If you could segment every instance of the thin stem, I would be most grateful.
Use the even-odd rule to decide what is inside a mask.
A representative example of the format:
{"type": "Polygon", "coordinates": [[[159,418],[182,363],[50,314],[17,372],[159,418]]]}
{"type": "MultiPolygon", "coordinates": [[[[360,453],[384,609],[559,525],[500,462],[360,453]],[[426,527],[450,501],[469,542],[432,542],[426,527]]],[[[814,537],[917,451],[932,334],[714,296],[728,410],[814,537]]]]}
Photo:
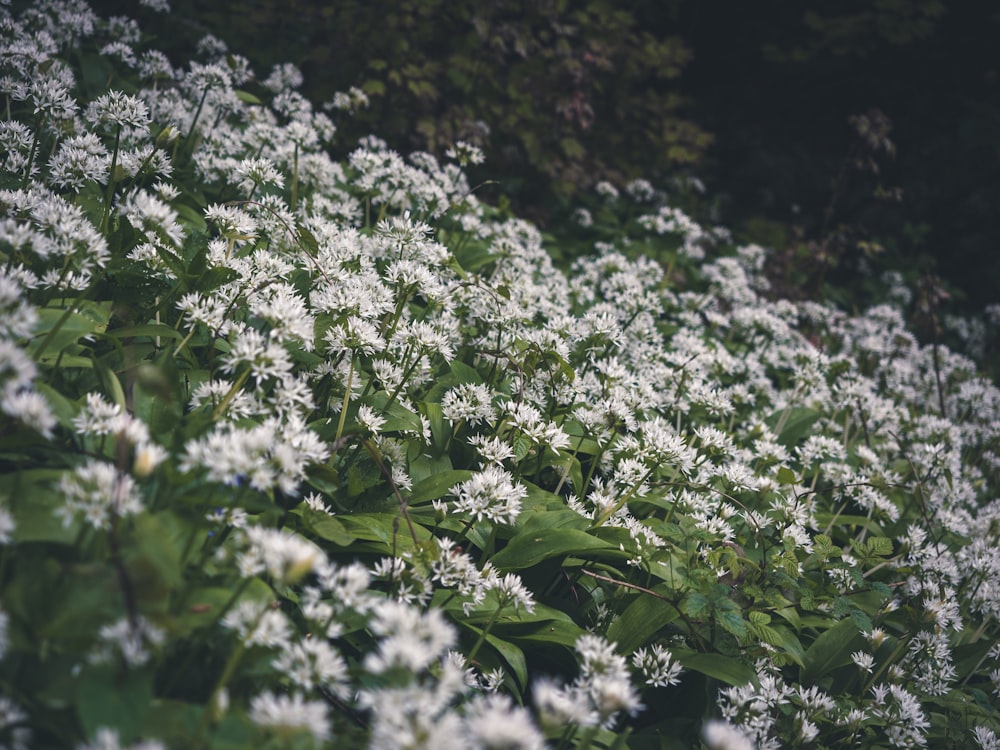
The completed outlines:
{"type": "Polygon", "coordinates": [[[340,440],[345,426],[347,412],[352,392],[354,371],[354,361],[352,357],[350,362],[349,371],[337,429],[335,440],[340,440]]]}
{"type": "Polygon", "coordinates": [[[251,370],[248,366],[240,375],[231,387],[222,401],[213,412],[213,420],[217,420],[221,417],[244,384],[250,375],[251,370]]]}
{"type": "Polygon", "coordinates": [[[466,667],[472,664],[475,658],[485,641],[490,631],[497,621],[505,605],[500,604],[484,627],[472,649],[467,656],[465,662],[466,667]]]}
{"type": "Polygon", "coordinates": [[[101,228],[102,235],[107,233],[107,232],[114,192],[115,182],[115,173],[117,165],[122,128],[120,125],[115,132],[115,139],[108,179],[108,184],[106,193],[104,210],[102,215],[101,228]]]}

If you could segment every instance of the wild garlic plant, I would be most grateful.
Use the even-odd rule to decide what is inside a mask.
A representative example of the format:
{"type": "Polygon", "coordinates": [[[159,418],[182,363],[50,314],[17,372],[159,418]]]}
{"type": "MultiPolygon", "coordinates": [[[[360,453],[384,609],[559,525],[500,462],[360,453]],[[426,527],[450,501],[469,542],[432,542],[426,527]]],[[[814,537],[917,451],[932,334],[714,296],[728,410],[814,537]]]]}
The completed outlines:
{"type": "Polygon", "coordinates": [[[338,163],[328,153],[354,91],[318,108],[298,92],[303,76],[286,64],[259,78],[248,60],[209,36],[195,59],[176,66],[143,35],[168,3],[141,2],[137,19],[99,17],[81,0],[49,0],[0,8],[1,90],[0,163],[0,736],[4,747],[216,747],[529,748],[998,746],[1000,517],[1000,393],[967,356],[919,340],[906,327],[899,283],[884,303],[853,316],[824,303],[772,300],[763,270],[767,249],[735,245],[724,228],[700,226],[648,182],[600,186],[592,206],[576,213],[589,252],[564,273],[555,268],[538,228],[478,200],[461,167],[483,156],[457,143],[444,163],[426,152],[403,157],[370,135],[338,163]]]}

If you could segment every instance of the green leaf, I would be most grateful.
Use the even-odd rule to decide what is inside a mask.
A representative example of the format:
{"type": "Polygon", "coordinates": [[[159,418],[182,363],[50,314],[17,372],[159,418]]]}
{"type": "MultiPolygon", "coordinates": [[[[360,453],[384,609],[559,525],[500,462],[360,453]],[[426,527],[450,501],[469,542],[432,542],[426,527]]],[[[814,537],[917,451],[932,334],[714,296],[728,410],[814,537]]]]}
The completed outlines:
{"type": "Polygon", "coordinates": [[[618,551],[616,547],[600,540],[583,531],[565,528],[541,529],[529,534],[518,534],[501,550],[493,556],[492,561],[495,567],[502,570],[516,570],[530,567],[546,559],[569,555],[582,555],[588,552],[618,551]]]}
{"type": "Polygon", "coordinates": [[[451,487],[467,480],[475,473],[470,470],[450,470],[434,474],[429,476],[414,485],[411,492],[409,501],[411,505],[419,505],[442,497],[449,494],[451,487]]]}
{"type": "Polygon", "coordinates": [[[178,628],[178,635],[184,635],[188,633],[213,624],[221,614],[223,608],[228,604],[234,593],[233,589],[218,587],[204,587],[194,589],[187,593],[173,622],[174,627],[178,628]]]}
{"type": "Polygon", "coordinates": [[[151,670],[131,670],[123,672],[109,665],[87,665],[77,679],[76,708],[85,735],[92,739],[100,727],[117,728],[122,742],[129,743],[135,739],[149,710],[153,697],[153,675],[151,670]]]}
{"type": "Polygon", "coordinates": [[[309,508],[303,508],[300,512],[304,527],[309,531],[322,539],[332,542],[338,546],[343,547],[349,546],[357,537],[347,532],[343,524],[336,518],[324,512],[313,510],[309,508]]]}
{"type": "Polygon", "coordinates": [[[718,623],[727,631],[740,638],[746,636],[747,632],[747,625],[742,616],[742,611],[736,603],[728,599],[719,599],[715,601],[715,617],[718,623]]]}
{"type": "Polygon", "coordinates": [[[680,654],[674,650],[674,657],[683,667],[706,675],[719,680],[733,686],[739,686],[757,682],[757,675],[750,666],[727,656],[714,653],[696,653],[680,654]]]}
{"type": "Polygon", "coordinates": [[[96,303],[78,300],[73,300],[78,308],[73,312],[57,308],[45,308],[37,310],[38,320],[38,333],[26,347],[26,351],[36,360],[46,363],[54,362],[62,350],[86,336],[103,333],[106,329],[110,316],[111,302],[96,303]]]}
{"type": "Polygon", "coordinates": [[[481,384],[483,381],[478,371],[471,367],[456,359],[451,362],[449,366],[452,373],[455,377],[456,382],[460,384],[481,384]]]}
{"type": "Polygon", "coordinates": [[[116,404],[124,411],[126,408],[126,400],[124,390],[118,378],[112,370],[100,360],[95,358],[93,361],[93,366],[102,386],[112,403],[116,404]]]}
{"type": "Polygon", "coordinates": [[[837,668],[851,663],[850,654],[864,647],[865,643],[853,619],[843,619],[821,634],[816,639],[805,652],[803,661],[802,682],[812,684],[837,668]]]}
{"type": "Polygon", "coordinates": [[[886,537],[872,537],[868,540],[867,547],[869,554],[881,557],[890,557],[893,553],[893,544],[891,539],[886,537]]]}
{"type": "Polygon", "coordinates": [[[684,599],[681,604],[682,611],[688,616],[693,618],[702,620],[708,618],[712,611],[712,601],[709,597],[702,593],[697,591],[691,591],[684,599]]]}
{"type": "Polygon", "coordinates": [[[566,507],[558,510],[539,510],[522,515],[524,519],[523,525],[519,528],[518,533],[528,535],[543,531],[560,528],[574,528],[581,531],[587,530],[591,521],[566,507]]]}
{"type": "Polygon", "coordinates": [[[234,92],[237,98],[242,102],[253,105],[259,105],[263,102],[257,97],[251,93],[246,91],[237,89],[234,92]]]}
{"type": "MultiPolygon", "coordinates": [[[[640,593],[610,625],[607,631],[607,637],[617,643],[620,651],[628,654],[643,645],[661,629],[679,616],[678,608],[670,602],[649,595],[640,593]]],[[[669,591],[662,583],[658,588],[669,591]]]]}
{"type": "Polygon", "coordinates": [[[182,557],[187,542],[195,531],[191,526],[169,511],[153,514],[146,513],[136,516],[127,537],[127,545],[123,551],[130,579],[138,601],[148,610],[166,609],[171,591],[180,587],[184,579],[183,574],[182,557]]]}
{"type": "Polygon", "coordinates": [[[777,481],[781,484],[798,484],[798,477],[792,470],[786,467],[780,467],[776,474],[777,481]]]}
{"type": "MultiPolygon", "coordinates": [[[[356,539],[378,542],[383,552],[412,552],[415,548],[415,544],[406,521],[398,514],[378,513],[369,513],[365,514],[347,514],[336,517],[338,521],[343,525],[347,534],[353,535],[356,539]]],[[[430,537],[430,532],[415,523],[414,528],[418,543],[425,541],[430,537]]]]}
{"type": "Polygon", "coordinates": [[[514,462],[520,462],[527,456],[531,449],[531,441],[527,438],[523,436],[518,436],[514,441],[513,447],[514,453],[514,462]]]}
{"type": "Polygon", "coordinates": [[[178,340],[182,338],[182,334],[170,326],[159,324],[145,324],[120,328],[107,332],[107,336],[118,339],[135,338],[161,338],[178,340]]]}
{"type": "Polygon", "coordinates": [[[792,407],[774,413],[764,421],[767,425],[778,433],[778,441],[788,447],[794,447],[808,434],[812,426],[820,417],[821,413],[817,410],[804,407],[792,407]]]}
{"type": "Polygon", "coordinates": [[[580,637],[587,632],[574,623],[561,620],[548,620],[543,622],[517,623],[498,623],[496,628],[506,639],[520,643],[554,643],[572,648],[580,637]]]}

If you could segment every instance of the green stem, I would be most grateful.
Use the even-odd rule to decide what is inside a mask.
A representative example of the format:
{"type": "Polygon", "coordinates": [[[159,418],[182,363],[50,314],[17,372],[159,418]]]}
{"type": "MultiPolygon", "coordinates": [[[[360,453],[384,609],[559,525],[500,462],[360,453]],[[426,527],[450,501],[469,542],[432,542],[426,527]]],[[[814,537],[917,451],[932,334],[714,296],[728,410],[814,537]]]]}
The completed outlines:
{"type": "Polygon", "coordinates": [[[213,412],[213,420],[219,419],[224,413],[230,404],[244,384],[250,375],[251,370],[248,366],[240,375],[231,387],[222,401],[213,412]]]}
{"type": "Polygon", "coordinates": [[[44,125],[44,117],[38,128],[34,133],[25,174],[24,178],[21,185],[21,190],[26,190],[31,178],[32,170],[42,129],[44,125]]]}
{"type": "Polygon", "coordinates": [[[299,172],[299,146],[296,142],[294,149],[293,160],[293,169],[289,209],[293,212],[296,210],[299,172]]]}
{"type": "Polygon", "coordinates": [[[466,667],[472,664],[476,656],[484,643],[490,631],[498,620],[501,613],[505,605],[500,605],[494,613],[481,632],[476,642],[466,658],[465,663],[466,667]]]}
{"type": "Polygon", "coordinates": [[[115,182],[115,174],[119,152],[120,138],[122,129],[120,125],[115,134],[115,140],[109,172],[108,179],[108,184],[105,199],[105,204],[101,222],[101,230],[102,234],[106,234],[107,232],[114,192],[115,182]]]}
{"type": "Polygon", "coordinates": [[[354,369],[354,362],[353,357],[351,358],[347,382],[336,434],[335,441],[339,441],[343,433],[345,425],[347,412],[352,392],[354,369]]]}

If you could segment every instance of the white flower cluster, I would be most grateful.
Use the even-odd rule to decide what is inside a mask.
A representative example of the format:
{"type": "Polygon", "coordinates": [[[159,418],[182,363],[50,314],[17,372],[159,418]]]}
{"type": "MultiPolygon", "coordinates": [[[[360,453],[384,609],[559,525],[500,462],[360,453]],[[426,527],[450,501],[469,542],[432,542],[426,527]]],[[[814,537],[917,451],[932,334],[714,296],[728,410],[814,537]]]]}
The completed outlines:
{"type": "MultiPolygon", "coordinates": [[[[262,78],[214,37],[199,46],[204,60],[177,69],[125,19],[99,20],[80,0],[50,0],[18,16],[0,5],[0,85],[12,104],[0,127],[0,254],[0,420],[24,442],[25,486],[40,487],[42,514],[14,494],[21,469],[3,471],[0,545],[18,552],[20,526],[62,550],[49,568],[105,571],[117,598],[72,636],[87,648],[86,668],[171,671],[169,648],[228,648],[194,720],[200,734],[237,723],[276,745],[335,746],[342,730],[373,747],[538,748],[554,738],[589,742],[641,711],[646,691],[674,689],[693,672],[672,644],[753,665],[754,681],[724,688],[702,737],[709,748],[808,746],[826,732],[845,741],[922,747],[944,698],[973,678],[995,691],[999,654],[982,646],[1000,618],[1000,392],[965,355],[917,339],[904,324],[905,295],[850,316],[826,304],[771,299],[763,270],[766,251],[755,245],[727,248],[727,231],[699,225],[645,181],[596,187],[604,212],[632,200],[640,214],[615,243],[601,242],[565,274],[555,269],[537,228],[478,202],[461,167],[483,161],[475,145],[456,142],[444,164],[427,152],[403,158],[374,136],[363,139],[342,164],[328,154],[335,123],[300,94],[301,72],[283,65],[262,78]],[[98,31],[116,38],[102,54],[139,77],[135,94],[111,89],[86,103],[66,52],[98,31]],[[625,598],[651,595],[671,604],[677,617],[622,656],[608,634],[625,598]],[[802,653],[825,627],[848,616],[869,645],[846,647],[835,681],[806,682],[802,653]],[[530,673],[522,663],[533,638],[558,643],[580,667],[568,685],[530,673]],[[629,250],[637,244],[668,250],[681,273],[629,250]],[[514,555],[551,533],[565,546],[514,555]],[[564,583],[580,612],[555,612],[564,583]],[[183,182],[192,170],[204,199],[183,182]],[[258,84],[264,103],[240,88],[258,84]]],[[[0,659],[19,657],[36,622],[2,601],[0,659]]],[[[27,711],[0,695],[0,729],[24,746],[27,711]]],[[[98,727],[80,748],[159,747],[98,727]]],[[[335,96],[332,110],[364,107],[362,91],[335,96]]],[[[986,724],[968,732],[984,748],[998,745],[986,724]]],[[[595,221],[589,210],[576,215],[581,233],[595,221]]],[[[951,322],[973,341],[979,329],[951,322]]]]}

